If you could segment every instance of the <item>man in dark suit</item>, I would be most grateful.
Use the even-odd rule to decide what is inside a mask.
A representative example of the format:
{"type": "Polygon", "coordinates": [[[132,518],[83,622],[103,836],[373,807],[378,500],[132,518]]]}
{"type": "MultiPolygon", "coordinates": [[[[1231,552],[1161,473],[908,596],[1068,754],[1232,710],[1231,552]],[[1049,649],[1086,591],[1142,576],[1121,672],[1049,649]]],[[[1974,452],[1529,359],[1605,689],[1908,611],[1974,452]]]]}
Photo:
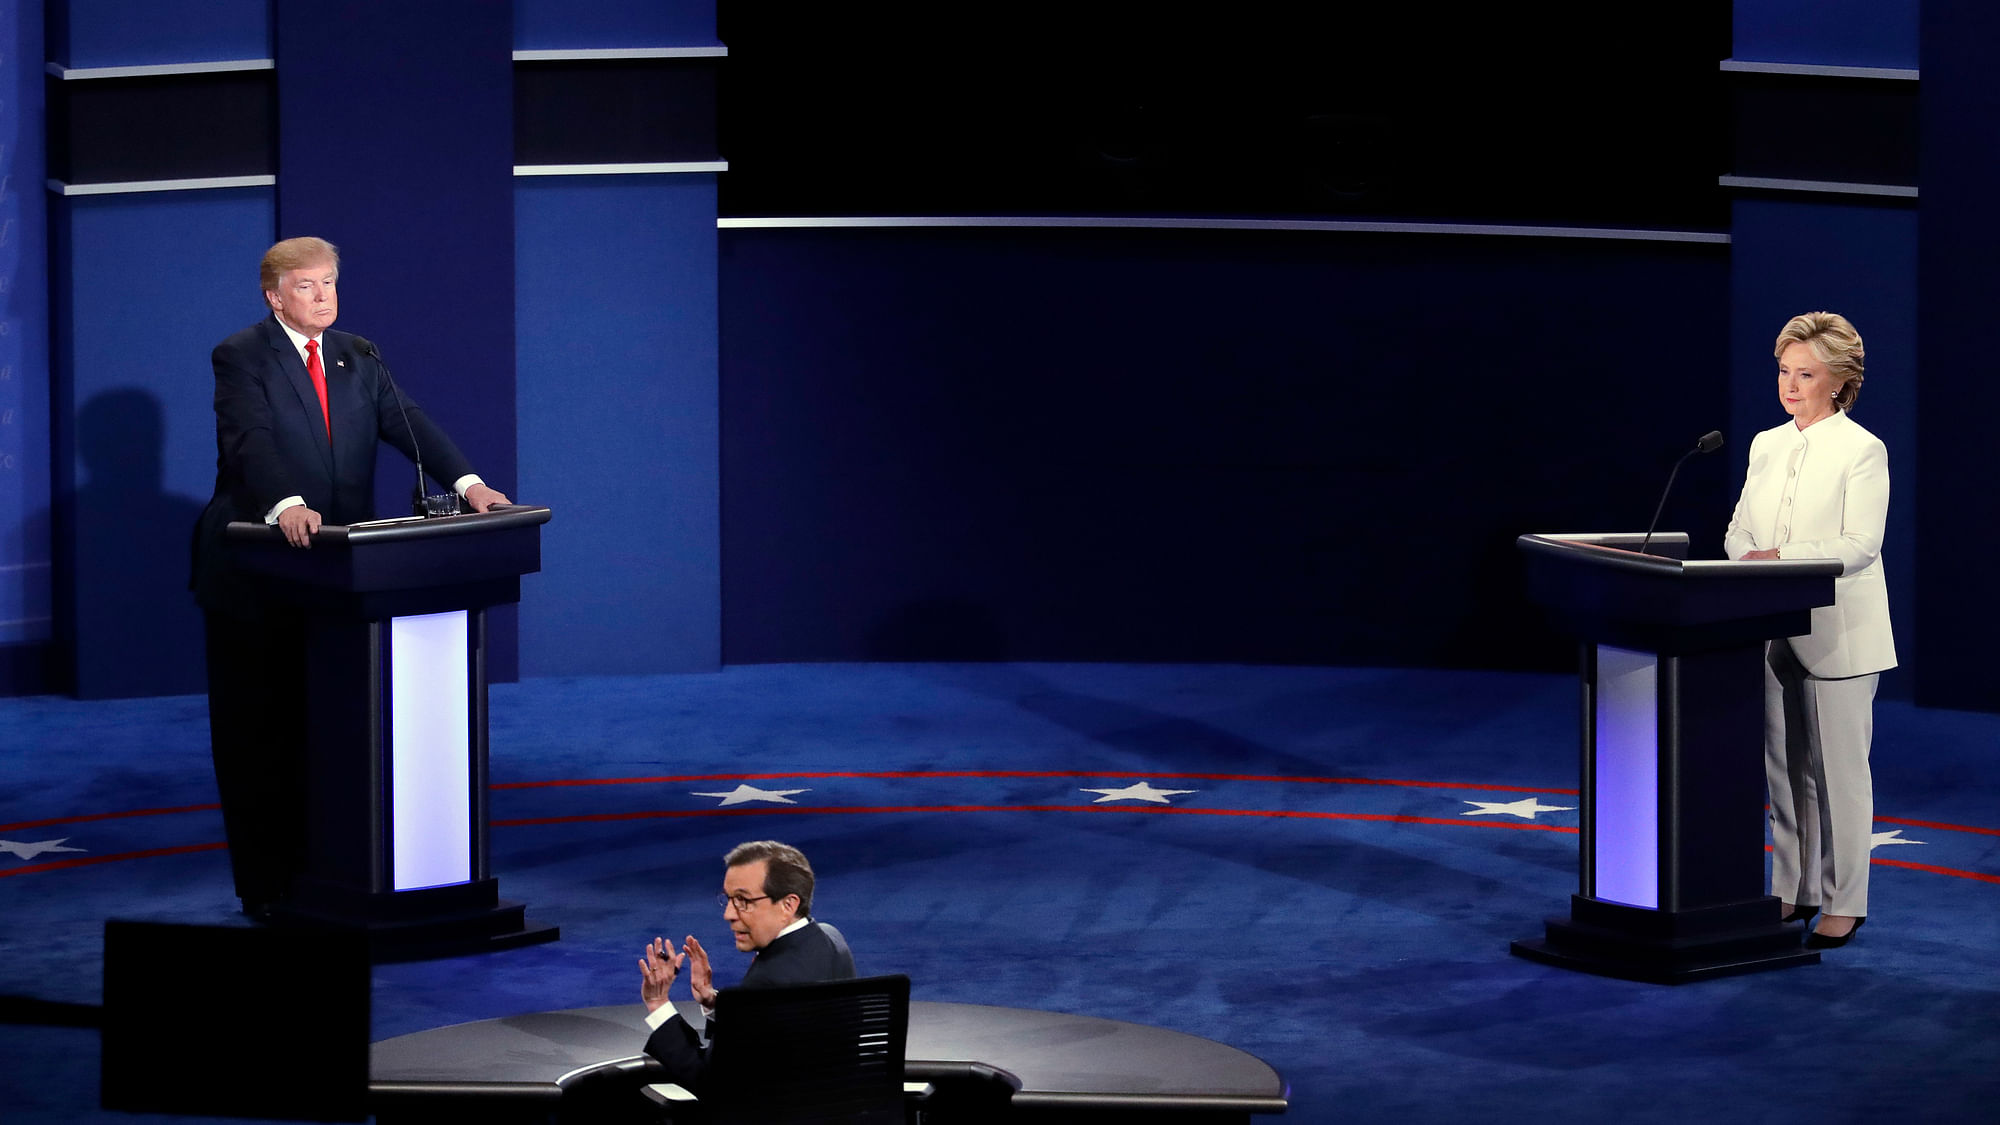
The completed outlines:
{"type": "MultiPolygon", "coordinates": [[[[810,864],[799,850],[773,840],[741,844],[728,854],[722,894],[718,897],[739,951],[756,953],[740,987],[768,987],[854,978],[854,961],[844,939],[835,928],[809,918],[815,880],[810,864]]],[[[648,1025],[654,1028],[644,1050],[667,1067],[671,1081],[697,1094],[707,1058],[709,1021],[717,992],[708,955],[691,934],[679,953],[658,937],[648,946],[641,962],[642,998],[649,1010],[648,1025]],[[678,1014],[668,992],[684,964],[701,1013],[691,1018],[678,1014]]]]}
{"type": "Polygon", "coordinates": [[[299,614],[267,596],[253,577],[233,570],[224,547],[224,527],[234,520],[276,525],[293,547],[308,548],[323,522],[349,524],[373,518],[375,452],[382,441],[423,462],[437,480],[454,488],[476,512],[509,500],[482,482],[450,438],[411,401],[399,399],[372,347],[358,336],[330,330],[338,314],[338,252],[319,238],[293,238],[272,245],[261,262],[260,284],[271,315],[221,342],[212,353],[218,453],[216,489],[195,530],[192,588],[205,615],[212,747],[237,893],[247,914],[263,919],[279,908],[303,860],[306,799],[304,780],[304,626],[299,614]]]}

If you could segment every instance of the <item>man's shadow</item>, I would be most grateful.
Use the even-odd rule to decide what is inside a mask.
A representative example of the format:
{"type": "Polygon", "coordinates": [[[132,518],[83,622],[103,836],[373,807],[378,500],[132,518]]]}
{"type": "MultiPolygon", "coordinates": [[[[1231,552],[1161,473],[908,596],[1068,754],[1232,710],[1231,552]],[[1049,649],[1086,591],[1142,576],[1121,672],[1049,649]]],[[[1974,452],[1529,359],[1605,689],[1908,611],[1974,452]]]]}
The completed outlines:
{"type": "Polygon", "coordinates": [[[155,394],[133,387],[96,394],[79,409],[73,430],[80,480],[71,492],[58,485],[54,511],[39,513],[24,531],[30,544],[47,535],[54,565],[55,663],[52,688],[72,690],[81,699],[198,693],[205,690],[202,620],[188,587],[193,529],[204,502],[164,491],[165,412],[155,394]]]}

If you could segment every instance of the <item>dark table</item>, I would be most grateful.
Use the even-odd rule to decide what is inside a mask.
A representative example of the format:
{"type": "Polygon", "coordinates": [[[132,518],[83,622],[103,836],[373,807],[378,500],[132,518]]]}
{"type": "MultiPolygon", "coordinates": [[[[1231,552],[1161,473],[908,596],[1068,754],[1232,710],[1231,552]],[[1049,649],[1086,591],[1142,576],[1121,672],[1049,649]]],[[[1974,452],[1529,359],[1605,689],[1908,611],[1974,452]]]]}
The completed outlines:
{"type": "MultiPolygon", "coordinates": [[[[1244,1051],[1193,1035],[1114,1020],[1005,1007],[912,1001],[906,1057],[909,1080],[947,1084],[983,1074],[1012,1087],[1008,1118],[1033,1121],[1132,1119],[1221,1122],[1286,1111],[1288,1088],[1274,1068],[1244,1051]]],[[[460,1024],[386,1039],[371,1047],[370,1104],[379,1121],[436,1120],[470,1111],[492,1118],[545,1119],[559,1111],[565,1091],[614,1071],[641,1075],[650,1061],[638,1052],[648,1034],[642,1005],[632,1004],[527,1014],[460,1024]]]]}

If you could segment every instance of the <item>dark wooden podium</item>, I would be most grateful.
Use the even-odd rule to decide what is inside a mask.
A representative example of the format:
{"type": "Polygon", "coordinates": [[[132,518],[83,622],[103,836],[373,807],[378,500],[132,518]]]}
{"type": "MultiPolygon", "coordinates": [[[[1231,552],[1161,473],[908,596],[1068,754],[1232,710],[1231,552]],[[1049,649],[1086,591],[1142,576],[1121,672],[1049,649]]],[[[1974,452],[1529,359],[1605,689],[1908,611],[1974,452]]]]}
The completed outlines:
{"type": "Polygon", "coordinates": [[[1514,954],[1554,965],[1628,979],[1673,983],[1818,962],[1819,954],[1802,948],[1802,927],[1781,925],[1779,901],[1765,892],[1763,738],[1765,641],[1809,633],[1811,608],[1832,604],[1836,560],[1686,561],[1686,534],[1654,535],[1648,554],[1638,554],[1638,534],[1522,535],[1529,594],[1582,642],[1580,887],[1567,918],[1549,918],[1543,938],[1513,942],[1514,954]]]}
{"type": "Polygon", "coordinates": [[[308,549],[290,548],[276,528],[259,523],[231,523],[225,532],[233,565],[261,576],[275,594],[303,608],[306,617],[308,818],[306,866],[278,923],[361,929],[375,961],[407,960],[500,949],[557,939],[558,928],[528,921],[522,904],[501,901],[489,863],[486,608],[519,601],[521,575],[540,570],[539,529],[552,515],[546,507],[510,506],[485,513],[323,526],[308,549]]]}

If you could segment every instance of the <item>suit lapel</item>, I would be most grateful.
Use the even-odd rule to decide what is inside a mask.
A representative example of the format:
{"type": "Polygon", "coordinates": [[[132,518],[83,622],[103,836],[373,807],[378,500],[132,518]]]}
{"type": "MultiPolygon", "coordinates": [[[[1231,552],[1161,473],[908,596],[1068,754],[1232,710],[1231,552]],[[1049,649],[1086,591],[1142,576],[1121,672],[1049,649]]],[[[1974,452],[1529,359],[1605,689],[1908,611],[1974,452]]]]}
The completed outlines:
{"type": "Polygon", "coordinates": [[[327,440],[325,420],[321,413],[318,394],[296,348],[274,315],[265,322],[267,336],[278,363],[292,389],[308,431],[319,438],[314,444],[330,480],[333,471],[332,452],[327,440]]]}

